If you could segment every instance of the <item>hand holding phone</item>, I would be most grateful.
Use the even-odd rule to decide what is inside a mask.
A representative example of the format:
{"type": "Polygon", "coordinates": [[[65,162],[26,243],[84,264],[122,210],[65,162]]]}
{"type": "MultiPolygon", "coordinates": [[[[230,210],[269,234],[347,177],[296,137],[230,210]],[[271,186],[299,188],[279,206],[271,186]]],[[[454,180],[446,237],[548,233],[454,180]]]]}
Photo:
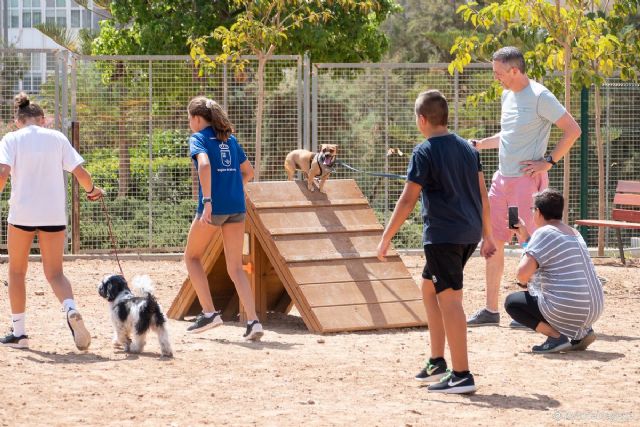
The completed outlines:
{"type": "Polygon", "coordinates": [[[517,226],[519,223],[518,207],[516,206],[512,206],[508,207],[508,225],[509,229],[515,229],[519,228],[517,226]]]}

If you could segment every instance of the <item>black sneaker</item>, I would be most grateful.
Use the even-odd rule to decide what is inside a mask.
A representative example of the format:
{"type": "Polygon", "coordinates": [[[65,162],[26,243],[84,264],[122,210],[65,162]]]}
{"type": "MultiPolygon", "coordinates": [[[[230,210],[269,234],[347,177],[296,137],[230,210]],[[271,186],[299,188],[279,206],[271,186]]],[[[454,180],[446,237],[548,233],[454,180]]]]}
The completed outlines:
{"type": "Polygon", "coordinates": [[[572,351],[583,351],[596,340],[596,336],[592,328],[590,328],[586,336],[580,340],[571,340],[571,347],[567,350],[572,351]]]}
{"type": "Polygon", "coordinates": [[[532,348],[532,353],[551,353],[565,351],[571,349],[571,344],[568,338],[564,335],[560,335],[560,337],[556,338],[548,337],[546,341],[543,344],[534,346],[532,348]]]}
{"type": "Polygon", "coordinates": [[[196,319],[187,329],[187,333],[200,333],[205,331],[209,329],[217,327],[223,324],[221,317],[221,312],[217,310],[211,317],[207,317],[204,313],[199,314],[196,319]]]}
{"type": "Polygon", "coordinates": [[[13,333],[9,333],[9,334],[1,338],[0,339],[0,345],[8,347],[17,348],[21,348],[26,349],[29,345],[28,335],[23,335],[16,337],[13,333]]]}
{"type": "Polygon", "coordinates": [[[415,377],[416,381],[427,382],[435,382],[439,381],[442,377],[446,375],[448,371],[446,361],[439,361],[434,364],[429,362],[427,359],[425,366],[415,377]]]}
{"type": "Polygon", "coordinates": [[[255,320],[247,324],[246,332],[242,335],[246,340],[255,341],[259,341],[264,334],[262,326],[259,320],[255,320]]]}
{"type": "Polygon", "coordinates": [[[467,394],[476,392],[476,388],[473,375],[469,373],[461,377],[456,376],[451,370],[448,374],[443,377],[438,383],[430,385],[427,390],[431,392],[454,394],[467,394]]]}

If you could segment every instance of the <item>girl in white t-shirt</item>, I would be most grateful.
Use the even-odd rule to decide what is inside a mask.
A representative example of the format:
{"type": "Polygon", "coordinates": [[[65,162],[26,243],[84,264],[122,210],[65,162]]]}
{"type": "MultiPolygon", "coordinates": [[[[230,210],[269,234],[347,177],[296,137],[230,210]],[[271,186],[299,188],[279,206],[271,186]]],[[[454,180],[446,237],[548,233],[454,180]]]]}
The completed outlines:
{"type": "Polygon", "coordinates": [[[63,305],[67,321],[78,349],[85,350],[90,346],[91,337],[75,304],[71,284],[63,272],[63,250],[66,239],[66,183],[64,172],[71,172],[86,191],[88,199],[94,201],[100,199],[104,194],[102,190],[94,185],[90,175],[81,165],[84,161],[61,132],[43,127],[44,121],[44,110],[39,106],[31,102],[26,94],[21,93],[15,97],[16,111],[15,120],[18,130],[6,134],[0,142],[0,191],[4,190],[7,180],[11,175],[11,194],[9,202],[7,237],[9,260],[9,297],[12,315],[12,332],[0,339],[0,345],[21,348],[28,348],[28,337],[25,330],[25,317],[26,297],[25,280],[31,244],[37,231],[45,276],[56,296],[63,305]]]}

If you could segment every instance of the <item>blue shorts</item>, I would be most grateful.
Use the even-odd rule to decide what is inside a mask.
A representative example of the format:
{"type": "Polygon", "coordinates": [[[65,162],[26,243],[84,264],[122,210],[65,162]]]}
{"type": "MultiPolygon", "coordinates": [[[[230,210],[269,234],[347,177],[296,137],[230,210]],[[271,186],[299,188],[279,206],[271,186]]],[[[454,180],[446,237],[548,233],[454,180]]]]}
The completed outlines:
{"type": "MultiPolygon", "coordinates": [[[[220,226],[227,223],[239,223],[244,222],[246,214],[244,213],[236,213],[238,214],[218,215],[211,215],[211,219],[210,223],[211,225],[220,226]]],[[[197,213],[195,219],[198,220],[200,219],[202,215],[201,213],[197,213]]]]}

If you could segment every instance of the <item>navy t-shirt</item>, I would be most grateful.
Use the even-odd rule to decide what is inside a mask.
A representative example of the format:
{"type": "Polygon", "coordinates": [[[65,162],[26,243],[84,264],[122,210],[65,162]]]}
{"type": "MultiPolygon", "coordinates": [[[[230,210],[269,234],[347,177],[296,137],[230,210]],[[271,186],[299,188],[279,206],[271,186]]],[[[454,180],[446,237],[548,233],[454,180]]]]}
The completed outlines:
{"type": "MultiPolygon", "coordinates": [[[[201,131],[192,134],[189,140],[190,154],[196,168],[198,168],[197,155],[201,153],[207,154],[211,167],[211,184],[212,214],[217,215],[228,215],[246,212],[242,175],[239,166],[248,158],[232,134],[226,142],[218,140],[212,127],[207,127],[201,131]]],[[[202,201],[202,188],[199,184],[199,199],[197,213],[202,214],[204,207],[202,201]]]]}
{"type": "Polygon", "coordinates": [[[462,138],[454,134],[447,135],[429,138],[414,148],[407,173],[407,180],[422,186],[423,244],[451,243],[456,244],[477,244],[482,238],[482,201],[480,191],[478,174],[482,169],[479,153],[462,138]]]}

